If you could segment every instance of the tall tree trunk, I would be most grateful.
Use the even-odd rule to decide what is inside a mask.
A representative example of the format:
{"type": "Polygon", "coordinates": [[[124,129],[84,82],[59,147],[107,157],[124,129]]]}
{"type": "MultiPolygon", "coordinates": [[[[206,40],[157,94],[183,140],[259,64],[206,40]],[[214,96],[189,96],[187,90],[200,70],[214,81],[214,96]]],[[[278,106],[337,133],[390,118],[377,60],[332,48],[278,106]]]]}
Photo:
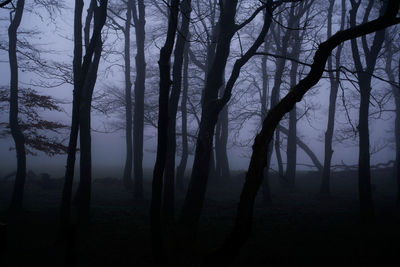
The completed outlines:
{"type": "Polygon", "coordinates": [[[183,89],[182,92],[181,107],[181,111],[182,117],[181,115],[182,125],[182,153],[181,160],[177,168],[176,181],[176,188],[179,193],[184,193],[184,176],[186,168],[188,157],[188,147],[187,124],[187,110],[188,84],[188,76],[189,56],[188,51],[189,53],[189,47],[190,43],[187,41],[184,54],[183,77],[182,85],[183,89]]]}
{"type": "MultiPolygon", "coordinates": [[[[295,184],[297,157],[297,146],[296,142],[297,136],[297,117],[296,104],[293,108],[289,114],[289,125],[287,139],[287,157],[286,176],[286,180],[291,188],[295,188],[295,184]]],[[[303,34],[300,36],[299,31],[295,31],[292,35],[293,40],[292,46],[291,57],[297,61],[291,61],[291,67],[289,75],[290,77],[290,87],[293,88],[297,84],[298,66],[298,62],[300,55],[302,44],[303,34]]],[[[295,25],[300,26],[300,16],[296,15],[295,25]]],[[[301,12],[301,10],[298,11],[301,12]]]]}
{"type": "Polygon", "coordinates": [[[160,78],[159,87],[159,103],[158,126],[157,153],[153,174],[152,191],[152,195],[150,211],[150,218],[153,254],[156,266],[161,266],[164,258],[162,229],[161,224],[161,209],[162,199],[163,177],[166,162],[168,135],[168,102],[170,87],[172,83],[170,75],[170,60],[173,49],[175,36],[177,30],[179,6],[179,0],[172,0],[169,7],[168,29],[166,39],[164,45],[161,49],[159,63],[160,78]]]}
{"type": "MultiPolygon", "coordinates": [[[[357,73],[358,83],[359,83],[361,100],[360,101],[358,133],[359,131],[359,154],[358,183],[360,206],[361,221],[366,222],[371,222],[374,218],[374,212],[371,189],[370,155],[369,126],[369,105],[371,89],[371,82],[377,59],[385,38],[385,30],[381,30],[375,33],[375,34],[371,48],[368,48],[368,45],[364,35],[363,40],[362,38],[366,65],[365,70],[362,64],[358,46],[356,39],[351,40],[352,55],[357,73]]],[[[350,12],[350,24],[353,28],[356,24],[357,11],[361,3],[352,1],[352,9],[350,12]]],[[[364,16],[364,23],[367,20],[371,11],[374,1],[370,0],[364,16]]],[[[382,5],[381,14],[386,7],[382,5]]]]}
{"type": "Polygon", "coordinates": [[[133,154],[132,139],[132,101],[131,86],[132,88],[131,78],[130,47],[130,28],[132,16],[131,6],[132,4],[132,0],[127,0],[127,8],[125,25],[124,30],[124,60],[125,68],[124,66],[125,86],[125,126],[126,158],[123,175],[123,184],[127,190],[132,190],[132,182],[131,178],[132,172],[133,154]]]}
{"type": "MultiPolygon", "coordinates": [[[[262,58],[261,66],[262,72],[262,93],[260,98],[261,106],[261,125],[266,115],[268,107],[268,98],[269,92],[268,88],[269,84],[268,83],[267,62],[267,57],[265,54],[262,58]]],[[[271,158],[273,151],[273,139],[272,139],[268,149],[268,153],[266,166],[264,172],[264,176],[262,186],[263,200],[267,203],[271,201],[271,196],[269,180],[269,173],[271,158]]],[[[268,53],[268,45],[269,43],[266,35],[263,48],[265,53],[268,53]]],[[[266,16],[265,11],[263,16],[266,16]]]]}
{"type": "MultiPolygon", "coordinates": [[[[92,178],[91,149],[91,134],[90,115],[92,96],[97,77],[97,73],[102,50],[101,32],[106,20],[107,12],[107,0],[102,0],[99,7],[96,2],[92,0],[91,4],[92,10],[88,9],[88,17],[91,17],[90,13],[93,13],[94,21],[93,32],[89,42],[86,40],[86,53],[84,57],[81,72],[81,76],[79,85],[81,88],[81,93],[79,111],[80,145],[81,152],[80,159],[80,181],[77,194],[78,212],[78,223],[82,226],[89,224],[90,212],[91,182],[92,178]]],[[[86,25],[89,25],[88,19],[86,25]]],[[[87,36],[88,31],[85,31],[87,36]]]]}
{"type": "Polygon", "coordinates": [[[79,86],[81,77],[82,63],[82,24],[83,0],[75,0],[74,23],[74,48],[73,71],[74,86],[73,93],[73,97],[72,118],[67,155],[67,163],[65,173],[65,177],[62,195],[60,214],[61,231],[65,232],[68,228],[70,221],[72,190],[76,156],[77,144],[79,128],[79,110],[81,94],[81,87],[79,86]]]}
{"type": "Polygon", "coordinates": [[[392,43],[390,39],[386,37],[385,47],[386,45],[386,63],[385,70],[388,77],[392,85],[392,91],[394,96],[395,108],[395,129],[394,133],[396,149],[396,156],[394,170],[395,178],[397,182],[397,198],[396,203],[399,208],[400,206],[400,57],[398,64],[398,81],[397,85],[393,67],[392,66],[393,56],[395,51],[394,51],[392,43]]]}
{"type": "Polygon", "coordinates": [[[393,88],[395,95],[396,110],[395,129],[396,151],[396,163],[395,170],[397,182],[397,206],[400,207],[400,60],[399,58],[398,67],[398,81],[397,88],[393,88]]]}
{"type": "MultiPolygon", "coordinates": [[[[271,16],[266,17],[261,31],[255,42],[243,56],[235,62],[231,75],[227,83],[222,97],[218,100],[218,92],[223,83],[223,75],[229,54],[230,48],[231,40],[236,31],[240,29],[235,23],[236,8],[239,1],[220,1],[222,8],[219,21],[220,31],[214,60],[208,75],[204,92],[204,100],[200,125],[196,146],[195,157],[193,165],[191,179],[180,217],[181,229],[186,233],[188,238],[193,240],[196,234],[197,228],[201,213],[208,180],[209,165],[211,156],[215,127],[219,113],[227,103],[231,97],[232,89],[240,73],[241,67],[246,64],[251,57],[255,54],[257,50],[262,44],[271,22],[271,16]]],[[[272,2],[268,1],[267,5],[272,6],[272,2]]],[[[270,8],[271,13],[273,8],[270,8]]]]}
{"type": "Polygon", "coordinates": [[[145,85],[146,71],[145,48],[145,7],[144,0],[136,0],[132,0],[132,14],[135,25],[135,29],[137,53],[135,58],[136,70],[136,76],[134,94],[134,116],[133,143],[134,153],[133,151],[134,171],[134,198],[138,200],[143,199],[143,147],[144,125],[144,105],[145,85]],[[137,1],[137,9],[136,6],[136,1],[137,1]]]}
{"type": "Polygon", "coordinates": [[[14,18],[11,18],[11,22],[8,29],[9,45],[8,56],[9,54],[10,76],[10,103],[9,124],[12,136],[14,140],[17,157],[17,169],[12,197],[9,210],[12,216],[20,214],[22,210],[24,189],[26,174],[26,162],[25,139],[19,125],[18,118],[19,109],[18,104],[18,72],[17,49],[17,31],[21,22],[24,9],[25,0],[18,0],[15,11],[14,18]]]}
{"type": "MultiPolygon", "coordinates": [[[[330,196],[330,186],[331,164],[332,157],[333,153],[332,144],[334,129],[336,106],[336,102],[340,79],[340,72],[336,70],[335,75],[332,71],[328,73],[331,87],[329,101],[329,107],[328,116],[327,129],[325,133],[325,144],[324,161],[324,165],[322,175],[322,181],[320,189],[320,196],[330,196]]],[[[328,11],[327,37],[330,38],[332,34],[332,23],[333,11],[335,0],[330,0],[330,5],[328,11]]],[[[346,16],[346,0],[341,0],[341,7],[342,10],[341,15],[341,21],[340,30],[344,29],[345,20],[346,16]]],[[[335,58],[336,60],[335,65],[337,68],[340,64],[341,53],[343,45],[339,45],[336,52],[335,58]]],[[[329,57],[328,62],[328,69],[332,70],[332,57],[329,57]]]]}
{"type": "Polygon", "coordinates": [[[182,20],[181,25],[177,39],[174,52],[173,77],[171,96],[170,95],[168,106],[168,144],[167,157],[165,169],[165,175],[164,198],[163,207],[164,219],[167,221],[173,221],[175,209],[174,210],[175,188],[175,165],[176,143],[176,117],[178,108],[179,98],[181,93],[182,83],[182,70],[185,48],[189,31],[190,16],[191,10],[191,0],[183,0],[181,3],[182,20]]]}
{"type": "Polygon", "coordinates": [[[273,108],[269,112],[263,123],[262,131],[256,136],[253,147],[253,151],[245,181],[240,198],[237,210],[237,214],[233,229],[221,248],[208,259],[214,264],[220,263],[227,267],[236,259],[231,255],[238,255],[240,250],[252,233],[253,208],[255,199],[263,178],[263,171],[267,161],[266,157],[269,144],[272,138],[275,129],[284,115],[288,113],[293,107],[295,103],[301,101],[305,93],[319,81],[323,73],[326,62],[333,49],[345,41],[365,35],[385,28],[400,22],[396,17],[399,10],[400,3],[395,0],[389,0],[387,10],[385,14],[377,19],[343,31],[340,31],[326,41],[320,44],[314,56],[310,72],[273,108]]]}

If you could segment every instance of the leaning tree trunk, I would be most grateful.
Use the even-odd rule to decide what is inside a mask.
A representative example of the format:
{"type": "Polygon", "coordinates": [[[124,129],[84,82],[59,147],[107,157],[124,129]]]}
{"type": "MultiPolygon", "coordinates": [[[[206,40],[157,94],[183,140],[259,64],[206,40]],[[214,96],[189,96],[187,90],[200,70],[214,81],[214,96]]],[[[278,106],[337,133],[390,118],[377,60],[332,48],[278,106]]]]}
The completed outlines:
{"type": "Polygon", "coordinates": [[[137,0],[137,9],[135,0],[131,5],[132,11],[132,15],[135,25],[137,54],[135,59],[136,69],[136,76],[134,94],[135,97],[133,129],[133,145],[134,153],[133,151],[134,174],[134,198],[138,200],[143,199],[143,153],[144,119],[144,105],[145,85],[146,71],[145,48],[145,7],[144,0],[137,0]]]}
{"type": "Polygon", "coordinates": [[[8,29],[9,45],[8,53],[9,57],[10,73],[10,103],[9,124],[11,133],[14,140],[17,157],[17,169],[12,197],[10,207],[10,213],[13,215],[17,215],[22,212],[24,188],[26,175],[26,162],[25,139],[19,124],[18,119],[19,108],[18,105],[18,72],[17,49],[17,31],[20,25],[22,18],[24,8],[25,0],[18,0],[15,12],[14,18],[11,18],[11,22],[8,29]]]}
{"type": "Polygon", "coordinates": [[[125,86],[125,132],[126,154],[126,158],[123,175],[123,184],[127,190],[132,190],[132,182],[131,178],[132,172],[133,149],[132,144],[132,103],[131,86],[132,88],[131,78],[130,47],[130,28],[132,16],[131,8],[132,0],[127,0],[127,8],[125,25],[124,30],[124,66],[125,86]]]}
{"type": "Polygon", "coordinates": [[[222,247],[211,256],[208,261],[215,265],[222,264],[228,267],[235,259],[234,255],[238,255],[240,250],[252,233],[252,226],[254,202],[263,178],[263,171],[267,161],[266,157],[269,144],[272,138],[275,129],[284,115],[288,113],[293,107],[295,103],[301,101],[306,92],[310,90],[319,81],[322,76],[326,62],[333,49],[345,41],[365,35],[380,30],[398,23],[400,23],[400,19],[396,19],[400,3],[395,0],[390,0],[385,14],[377,19],[348,29],[343,31],[338,32],[326,41],[320,44],[314,56],[310,71],[307,76],[300,81],[274,108],[271,109],[264,121],[261,132],[256,136],[253,147],[253,151],[245,181],[240,198],[233,230],[229,235],[222,247]]]}
{"type": "Polygon", "coordinates": [[[189,28],[191,8],[191,0],[183,0],[181,4],[182,20],[175,47],[174,56],[172,90],[168,105],[168,144],[167,157],[165,169],[165,179],[163,209],[163,213],[165,221],[173,221],[175,209],[174,205],[175,195],[175,165],[176,143],[176,118],[182,85],[182,70],[185,48],[189,32],[189,28]]]}

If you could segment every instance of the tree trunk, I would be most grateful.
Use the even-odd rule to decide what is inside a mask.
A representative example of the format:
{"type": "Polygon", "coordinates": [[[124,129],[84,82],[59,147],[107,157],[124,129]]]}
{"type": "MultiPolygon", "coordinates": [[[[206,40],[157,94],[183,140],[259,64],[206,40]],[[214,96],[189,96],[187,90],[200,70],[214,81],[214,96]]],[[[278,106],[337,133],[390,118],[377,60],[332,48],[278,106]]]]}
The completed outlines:
{"type": "MultiPolygon", "coordinates": [[[[385,30],[376,31],[371,48],[368,48],[368,45],[363,45],[363,48],[365,56],[366,68],[363,67],[362,64],[357,42],[354,38],[351,41],[352,54],[357,74],[360,91],[361,100],[360,101],[358,133],[359,131],[359,156],[358,180],[361,222],[371,222],[374,218],[374,212],[371,189],[370,156],[369,125],[368,119],[369,117],[369,105],[371,89],[371,83],[372,75],[374,71],[377,59],[385,38],[385,30]]],[[[350,12],[350,24],[353,28],[356,24],[357,13],[360,3],[356,3],[352,2],[352,9],[350,12]]],[[[364,16],[364,22],[368,19],[370,11],[374,1],[370,0],[367,8],[367,12],[364,16]]],[[[381,11],[381,14],[385,7],[383,4],[381,11]]],[[[362,43],[366,43],[365,38],[362,43]]]]}
{"type": "MultiPolygon", "coordinates": [[[[311,160],[318,171],[322,172],[323,167],[318,158],[308,146],[298,137],[296,137],[296,142],[299,147],[300,148],[308,155],[311,160]]],[[[279,128],[280,132],[286,135],[290,134],[289,133],[288,129],[284,128],[282,125],[278,125],[277,128],[279,128]]]]}
{"type": "MultiPolygon", "coordinates": [[[[329,103],[328,120],[327,125],[327,129],[325,133],[325,144],[324,161],[324,165],[322,175],[322,181],[320,191],[321,196],[329,197],[331,192],[330,191],[331,162],[333,153],[332,144],[334,129],[336,106],[336,102],[340,79],[340,71],[335,72],[335,74],[329,71],[329,76],[331,88],[330,92],[329,103]]],[[[332,21],[333,11],[335,0],[330,0],[330,5],[328,10],[328,14],[327,37],[330,38],[332,34],[332,21]]],[[[342,0],[341,5],[342,9],[341,18],[341,24],[340,29],[343,30],[344,28],[346,13],[346,1],[342,0]]],[[[340,66],[340,61],[341,53],[343,45],[339,45],[337,49],[335,58],[336,60],[336,67],[340,66]]],[[[328,69],[332,70],[332,57],[329,57],[328,62],[328,69]]]]}
{"type": "Polygon", "coordinates": [[[182,124],[182,153],[181,160],[177,168],[176,183],[177,187],[176,188],[179,193],[184,193],[184,176],[186,168],[188,157],[188,147],[187,124],[187,108],[188,86],[188,73],[189,59],[188,52],[190,43],[187,41],[184,54],[183,77],[183,87],[181,103],[181,110],[182,118],[181,116],[182,124]]]}
{"type": "Polygon", "coordinates": [[[216,157],[216,176],[219,182],[223,184],[230,180],[230,173],[228,157],[227,152],[227,145],[229,132],[228,125],[229,121],[228,114],[228,106],[226,106],[221,110],[217,124],[215,145],[216,157]]]}
{"type": "Polygon", "coordinates": [[[81,89],[80,84],[82,65],[82,24],[83,0],[75,0],[74,27],[74,48],[73,71],[74,86],[73,95],[72,119],[69,140],[67,162],[65,173],[65,179],[63,188],[60,212],[61,231],[66,233],[70,221],[72,190],[76,156],[77,144],[79,128],[79,110],[81,95],[81,89]]]}
{"type": "Polygon", "coordinates": [[[14,18],[12,18],[8,29],[9,45],[8,56],[9,54],[10,76],[10,104],[9,123],[10,129],[15,145],[17,157],[17,169],[11,202],[9,209],[12,216],[17,216],[22,212],[24,188],[26,175],[26,163],[25,140],[24,136],[20,128],[18,120],[19,107],[18,106],[18,72],[17,49],[17,31],[21,23],[25,1],[23,0],[18,0],[15,12],[14,18]]]}
{"type": "Polygon", "coordinates": [[[190,16],[191,10],[191,0],[183,0],[181,3],[182,20],[181,25],[177,39],[174,53],[173,78],[171,94],[168,105],[168,145],[167,156],[165,170],[165,177],[164,196],[163,209],[164,219],[167,221],[173,221],[175,210],[174,204],[175,196],[174,188],[175,190],[175,165],[176,143],[176,117],[178,108],[179,98],[181,93],[182,83],[182,70],[185,48],[189,31],[190,16]]]}
{"type": "Polygon", "coordinates": [[[132,16],[131,8],[132,0],[127,0],[127,8],[125,25],[124,32],[124,60],[125,68],[124,66],[125,84],[125,126],[126,158],[123,175],[123,183],[126,189],[130,191],[132,188],[132,182],[131,178],[132,172],[133,155],[132,138],[132,103],[131,86],[132,88],[131,78],[130,47],[130,28],[132,16]]]}
{"type": "Polygon", "coordinates": [[[168,102],[170,87],[172,82],[170,75],[170,60],[173,49],[175,36],[177,30],[179,6],[179,0],[172,0],[169,7],[170,8],[169,13],[167,38],[160,52],[160,58],[158,62],[160,74],[159,91],[159,103],[158,126],[157,153],[153,174],[152,190],[152,194],[150,212],[150,223],[151,229],[153,254],[156,266],[161,266],[164,258],[163,245],[163,239],[161,225],[161,209],[162,199],[163,177],[166,162],[168,135],[168,102]]]}
{"type": "Polygon", "coordinates": [[[81,97],[79,109],[80,146],[80,181],[77,194],[78,214],[78,223],[82,226],[89,224],[90,212],[91,184],[92,176],[91,149],[91,134],[90,115],[92,96],[97,77],[97,73],[102,50],[101,31],[105,23],[107,12],[107,0],[101,1],[99,7],[93,0],[93,11],[88,10],[88,17],[92,11],[93,13],[94,21],[93,32],[89,43],[86,42],[86,53],[83,60],[80,82],[81,97]]]}
{"type": "Polygon", "coordinates": [[[143,199],[143,147],[144,125],[144,106],[145,84],[146,72],[145,49],[145,7],[144,0],[137,0],[137,9],[136,6],[136,1],[134,0],[131,6],[132,8],[132,14],[135,25],[136,42],[137,52],[135,60],[136,68],[136,76],[134,92],[134,107],[133,146],[134,150],[133,154],[134,168],[134,198],[137,200],[143,199]]]}

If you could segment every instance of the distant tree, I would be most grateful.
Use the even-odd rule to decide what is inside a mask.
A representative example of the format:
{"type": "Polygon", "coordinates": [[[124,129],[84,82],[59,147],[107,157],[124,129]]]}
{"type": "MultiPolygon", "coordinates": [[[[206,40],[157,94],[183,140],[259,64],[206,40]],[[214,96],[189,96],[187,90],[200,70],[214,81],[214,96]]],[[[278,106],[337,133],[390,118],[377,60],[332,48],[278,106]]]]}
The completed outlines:
{"type": "MultiPolygon", "coordinates": [[[[324,166],[322,174],[322,181],[320,191],[321,196],[330,196],[330,185],[331,163],[333,151],[332,146],[332,142],[334,130],[334,126],[336,109],[336,101],[339,87],[340,79],[340,72],[338,69],[333,73],[333,63],[332,56],[328,58],[328,69],[332,71],[329,72],[329,78],[331,89],[330,91],[328,116],[327,129],[325,133],[325,145],[324,162],[324,166]]],[[[332,35],[332,22],[335,0],[330,0],[329,5],[328,11],[327,34],[327,38],[330,38],[332,35]]],[[[346,2],[343,0],[341,2],[341,11],[340,30],[343,30],[345,26],[346,10],[346,2]]],[[[340,66],[341,56],[343,46],[342,44],[337,47],[335,58],[335,67],[337,68],[340,66]]]]}
{"type": "MultiPolygon", "coordinates": [[[[358,82],[360,93],[359,119],[357,128],[359,135],[359,157],[358,182],[361,220],[369,222],[374,219],[374,212],[371,188],[370,155],[369,122],[369,106],[371,95],[371,83],[377,60],[385,38],[385,29],[376,32],[373,39],[371,48],[369,47],[365,36],[361,37],[363,45],[362,46],[365,57],[366,67],[363,66],[356,38],[351,40],[352,54],[356,71],[356,75],[358,82]]],[[[361,1],[351,0],[352,9],[350,12],[350,26],[355,27],[357,18],[357,14],[361,1]]],[[[373,8],[375,1],[369,0],[363,19],[363,24],[367,21],[373,8]]],[[[385,10],[385,3],[381,9],[382,14],[385,10]]]]}
{"type": "Polygon", "coordinates": [[[391,87],[394,98],[395,106],[395,125],[394,130],[396,158],[395,163],[395,172],[397,184],[397,206],[400,207],[400,56],[397,62],[396,62],[394,58],[395,54],[399,51],[400,47],[393,44],[394,40],[391,40],[388,35],[385,40],[386,56],[386,62],[385,71],[391,84],[391,87]],[[393,67],[393,63],[397,63],[397,77],[397,83],[396,80],[395,68],[393,67]]]}

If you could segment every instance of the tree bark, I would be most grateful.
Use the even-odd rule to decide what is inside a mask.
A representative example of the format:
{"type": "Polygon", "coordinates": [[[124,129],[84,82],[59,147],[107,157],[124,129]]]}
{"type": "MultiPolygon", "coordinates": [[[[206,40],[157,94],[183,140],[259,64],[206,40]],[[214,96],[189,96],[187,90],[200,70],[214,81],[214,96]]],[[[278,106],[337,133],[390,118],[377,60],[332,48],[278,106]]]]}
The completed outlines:
{"type": "Polygon", "coordinates": [[[182,153],[181,160],[177,168],[176,180],[177,190],[180,194],[184,192],[184,176],[186,168],[188,157],[188,147],[187,124],[187,110],[188,84],[188,76],[189,56],[188,51],[189,53],[189,47],[190,43],[187,41],[184,55],[183,76],[182,87],[183,85],[181,104],[181,110],[182,118],[181,116],[182,126],[182,153]]]}
{"type": "MultiPolygon", "coordinates": [[[[371,82],[377,59],[385,38],[385,29],[376,32],[370,49],[367,45],[363,45],[366,65],[365,70],[362,64],[358,46],[356,39],[351,40],[352,55],[357,73],[357,77],[360,89],[360,94],[359,123],[357,127],[359,134],[359,154],[358,183],[360,206],[360,214],[362,222],[370,222],[374,220],[374,210],[371,189],[370,156],[369,125],[369,106],[371,90],[371,82]]],[[[350,12],[350,24],[353,28],[356,24],[356,17],[360,2],[357,3],[353,0],[351,0],[352,8],[350,12]]],[[[364,23],[368,18],[374,1],[370,0],[366,13],[364,16],[364,23]]],[[[381,12],[383,12],[384,5],[381,12]]],[[[367,41],[361,40],[365,43],[367,41]]]]}
{"type": "Polygon", "coordinates": [[[182,86],[182,69],[186,42],[189,35],[189,28],[191,9],[191,0],[183,0],[181,3],[182,21],[175,47],[174,56],[172,89],[171,92],[168,105],[168,145],[167,156],[165,170],[165,179],[163,209],[164,219],[167,221],[174,221],[175,209],[174,205],[175,199],[175,165],[176,143],[176,118],[182,86]]]}
{"type": "MultiPolygon", "coordinates": [[[[323,196],[329,197],[331,192],[330,191],[331,162],[333,153],[332,142],[334,130],[335,117],[336,109],[336,102],[337,96],[340,80],[340,72],[336,71],[335,73],[329,71],[329,78],[331,87],[329,101],[329,107],[328,116],[327,129],[325,133],[325,144],[324,161],[324,165],[322,173],[322,181],[320,189],[320,195],[323,196]]],[[[330,5],[328,9],[328,17],[327,34],[327,38],[330,38],[332,34],[332,23],[333,11],[335,0],[330,0],[330,5]]],[[[344,29],[345,20],[346,16],[346,0],[341,0],[341,7],[342,10],[341,15],[341,23],[340,30],[344,29]]],[[[336,67],[340,66],[340,61],[341,53],[343,45],[339,45],[336,52],[335,59],[336,67]]],[[[328,69],[332,70],[332,57],[329,57],[328,62],[328,69]]]]}
{"type": "Polygon", "coordinates": [[[127,190],[132,190],[132,181],[131,177],[132,173],[133,153],[132,140],[132,98],[131,89],[132,85],[131,78],[130,47],[130,28],[132,16],[131,6],[132,4],[132,0],[127,0],[127,8],[125,25],[124,30],[124,58],[125,94],[125,131],[126,153],[126,158],[123,175],[123,184],[127,190]]]}
{"type": "Polygon", "coordinates": [[[144,122],[144,106],[145,86],[146,70],[145,47],[145,7],[144,0],[137,0],[137,9],[136,6],[136,0],[131,0],[134,2],[131,4],[132,10],[132,15],[135,25],[135,31],[137,52],[135,60],[136,68],[136,76],[134,92],[134,113],[133,146],[134,150],[133,154],[134,166],[134,198],[138,200],[143,199],[143,156],[144,122]]]}
{"type": "Polygon", "coordinates": [[[159,87],[159,103],[158,126],[157,153],[153,174],[152,190],[152,194],[150,212],[150,223],[151,229],[153,254],[156,266],[161,266],[164,257],[163,253],[163,239],[161,225],[161,209],[162,199],[163,177],[166,162],[168,135],[168,102],[170,87],[172,83],[170,75],[170,60],[173,49],[175,36],[177,30],[179,6],[179,0],[172,0],[169,7],[168,29],[167,36],[164,45],[161,49],[159,63],[160,78],[159,87]]]}
{"type": "Polygon", "coordinates": [[[73,94],[72,120],[71,124],[67,156],[67,163],[65,173],[65,177],[62,195],[60,214],[61,231],[65,232],[68,228],[70,221],[72,190],[75,166],[76,155],[79,126],[79,110],[81,95],[81,89],[80,84],[82,65],[82,24],[83,0],[75,0],[74,23],[74,48],[73,71],[74,87],[73,94]]]}
{"type": "Polygon", "coordinates": [[[15,145],[17,160],[17,169],[13,191],[9,210],[12,216],[18,216],[22,211],[24,190],[26,174],[26,162],[25,139],[20,127],[18,120],[19,107],[18,106],[18,88],[19,84],[18,77],[17,41],[17,31],[21,22],[24,10],[25,0],[18,0],[16,6],[14,18],[11,18],[11,22],[8,29],[9,45],[8,56],[9,54],[10,78],[10,102],[9,123],[10,129],[15,145]]]}

